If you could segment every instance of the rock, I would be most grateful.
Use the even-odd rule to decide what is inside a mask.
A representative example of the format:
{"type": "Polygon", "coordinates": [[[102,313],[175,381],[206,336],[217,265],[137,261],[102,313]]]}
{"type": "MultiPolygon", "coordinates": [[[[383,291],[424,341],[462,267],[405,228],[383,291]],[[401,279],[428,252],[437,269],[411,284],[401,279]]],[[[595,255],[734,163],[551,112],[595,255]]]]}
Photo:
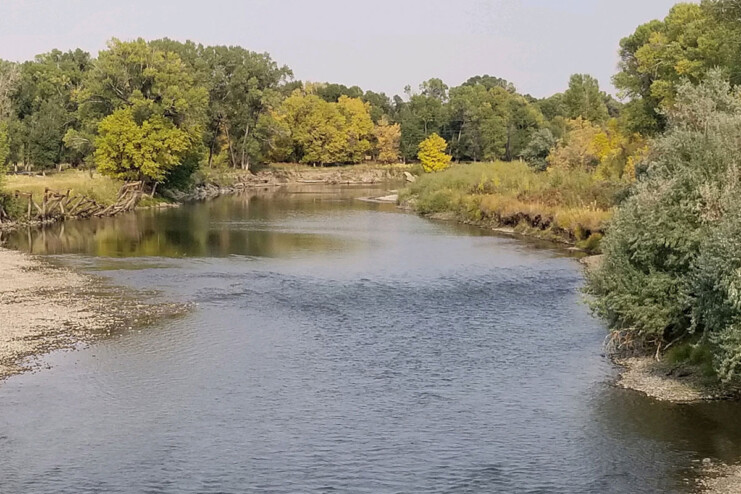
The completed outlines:
{"type": "Polygon", "coordinates": [[[404,175],[407,182],[413,183],[416,182],[416,177],[409,172],[405,171],[404,170],[404,175]]]}

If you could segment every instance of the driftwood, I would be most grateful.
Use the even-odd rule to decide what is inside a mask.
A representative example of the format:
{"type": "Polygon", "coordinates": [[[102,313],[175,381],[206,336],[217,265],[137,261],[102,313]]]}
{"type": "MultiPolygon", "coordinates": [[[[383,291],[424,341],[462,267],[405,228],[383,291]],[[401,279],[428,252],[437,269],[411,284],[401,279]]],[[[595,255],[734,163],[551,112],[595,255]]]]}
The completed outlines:
{"type": "MultiPolygon", "coordinates": [[[[40,204],[35,201],[32,194],[16,191],[15,198],[27,198],[26,221],[49,221],[65,219],[112,216],[122,212],[131,211],[136,207],[143,195],[143,182],[133,182],[124,184],[119,191],[116,202],[108,206],[103,205],[92,199],[81,194],[73,195],[71,189],[63,193],[46,188],[40,204]]],[[[4,210],[0,206],[0,222],[8,218],[4,210]]]]}

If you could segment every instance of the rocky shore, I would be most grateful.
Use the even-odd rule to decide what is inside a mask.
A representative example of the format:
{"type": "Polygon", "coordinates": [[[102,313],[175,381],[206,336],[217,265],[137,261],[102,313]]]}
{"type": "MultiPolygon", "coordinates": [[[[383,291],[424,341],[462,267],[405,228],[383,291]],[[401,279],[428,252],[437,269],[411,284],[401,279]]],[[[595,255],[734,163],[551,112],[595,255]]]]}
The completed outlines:
{"type": "MultiPolygon", "coordinates": [[[[33,357],[58,349],[68,348],[109,336],[118,332],[140,327],[160,318],[174,316],[185,313],[190,308],[186,305],[171,303],[143,303],[145,294],[135,293],[110,285],[99,279],[56,266],[26,254],[0,248],[0,380],[34,367],[33,357]]],[[[152,294],[146,294],[148,299],[152,299],[152,294]]]]}

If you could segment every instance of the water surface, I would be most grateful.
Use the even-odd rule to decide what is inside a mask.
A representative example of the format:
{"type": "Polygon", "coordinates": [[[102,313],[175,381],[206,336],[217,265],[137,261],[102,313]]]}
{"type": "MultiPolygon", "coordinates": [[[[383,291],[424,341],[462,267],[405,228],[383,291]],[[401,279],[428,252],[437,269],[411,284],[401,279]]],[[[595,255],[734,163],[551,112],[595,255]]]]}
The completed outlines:
{"type": "Polygon", "coordinates": [[[125,331],[82,351],[56,353],[47,358],[51,368],[12,378],[0,387],[0,493],[154,492],[158,493],[291,492],[612,493],[686,492],[697,461],[707,457],[731,461],[741,456],[741,424],[736,403],[673,407],[612,386],[615,371],[600,353],[605,330],[581,301],[580,265],[561,250],[448,223],[431,222],[384,205],[358,201],[356,197],[383,194],[383,190],[314,187],[297,190],[263,191],[170,209],[57,225],[43,232],[25,232],[9,239],[12,246],[82,268],[135,288],[156,288],[167,298],[198,303],[198,309],[185,317],[142,330],[125,331]]]}

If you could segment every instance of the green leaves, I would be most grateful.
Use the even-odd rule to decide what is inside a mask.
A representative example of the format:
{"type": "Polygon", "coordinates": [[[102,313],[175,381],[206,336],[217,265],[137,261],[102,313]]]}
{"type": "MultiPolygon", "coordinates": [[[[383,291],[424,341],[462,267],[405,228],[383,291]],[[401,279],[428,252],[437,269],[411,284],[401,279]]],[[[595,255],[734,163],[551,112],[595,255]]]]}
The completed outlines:
{"type": "Polygon", "coordinates": [[[161,182],[165,180],[167,173],[179,165],[192,145],[192,138],[184,131],[178,128],[166,118],[156,115],[140,124],[134,119],[132,107],[118,110],[101,121],[96,142],[95,158],[100,172],[123,180],[147,180],[153,182],[161,182]]]}
{"type": "Polygon", "coordinates": [[[654,345],[678,339],[689,339],[698,333],[708,338],[714,353],[716,370],[723,379],[731,379],[737,372],[741,356],[741,310],[738,300],[741,268],[741,185],[737,164],[741,148],[741,104],[720,71],[710,71],[706,82],[697,86],[685,84],[677,88],[676,104],[668,114],[669,132],[656,140],[648,157],[650,165],[646,174],[636,185],[632,196],[622,204],[615,216],[602,243],[605,259],[601,268],[588,274],[588,292],[594,295],[594,307],[599,314],[607,318],[612,328],[633,334],[637,342],[654,345]]]}
{"type": "Polygon", "coordinates": [[[626,123],[631,130],[651,135],[665,128],[665,121],[658,109],[669,109],[675,100],[678,87],[685,81],[696,83],[703,81],[711,69],[720,68],[731,78],[734,84],[741,82],[741,57],[737,48],[741,38],[741,28],[728,13],[736,10],[734,0],[704,0],[701,5],[686,3],[677,4],[663,21],[653,21],[638,27],[634,33],[621,41],[619,73],[614,77],[614,85],[625,95],[633,99],[630,111],[626,115],[626,123]]]}

